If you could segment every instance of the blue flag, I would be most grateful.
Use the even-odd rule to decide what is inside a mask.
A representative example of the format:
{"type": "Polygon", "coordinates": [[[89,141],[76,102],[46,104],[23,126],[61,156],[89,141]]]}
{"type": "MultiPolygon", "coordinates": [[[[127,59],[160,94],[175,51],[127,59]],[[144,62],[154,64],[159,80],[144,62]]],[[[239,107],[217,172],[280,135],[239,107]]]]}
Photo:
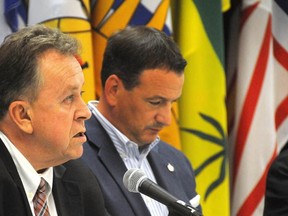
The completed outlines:
{"type": "Polygon", "coordinates": [[[18,30],[19,26],[19,20],[17,19],[21,18],[26,25],[27,21],[27,8],[23,1],[19,0],[4,0],[4,13],[6,20],[7,23],[10,27],[13,32],[15,32],[18,30]]]}

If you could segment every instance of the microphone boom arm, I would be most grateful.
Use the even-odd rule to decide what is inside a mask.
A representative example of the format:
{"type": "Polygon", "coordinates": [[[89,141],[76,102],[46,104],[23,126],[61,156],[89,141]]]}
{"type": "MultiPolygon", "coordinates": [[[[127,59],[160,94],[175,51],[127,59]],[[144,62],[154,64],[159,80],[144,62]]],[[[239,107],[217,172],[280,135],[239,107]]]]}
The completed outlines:
{"type": "Polygon", "coordinates": [[[198,210],[187,204],[183,201],[178,199],[159,186],[147,177],[143,171],[139,169],[133,168],[132,168],[125,173],[123,177],[123,183],[124,185],[130,192],[139,193],[139,192],[165,205],[166,205],[170,212],[177,213],[178,215],[185,216],[203,216],[198,210]]]}
{"type": "Polygon", "coordinates": [[[142,181],[141,185],[138,189],[141,193],[146,195],[162,203],[168,207],[169,211],[180,214],[182,216],[201,216],[203,215],[196,211],[193,207],[178,199],[172,195],[162,188],[157,185],[152,181],[146,177],[145,181],[142,181]],[[149,192],[153,190],[153,193],[149,192]]]}

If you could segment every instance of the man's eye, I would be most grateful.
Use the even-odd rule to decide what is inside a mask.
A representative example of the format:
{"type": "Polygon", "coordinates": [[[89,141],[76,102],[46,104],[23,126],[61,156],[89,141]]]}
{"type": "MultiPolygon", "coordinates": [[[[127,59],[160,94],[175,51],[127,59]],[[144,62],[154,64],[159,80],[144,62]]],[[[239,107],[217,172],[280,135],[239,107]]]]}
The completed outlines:
{"type": "Polygon", "coordinates": [[[67,97],[66,96],[65,101],[73,101],[74,97],[74,95],[71,95],[67,97]]]}
{"type": "Polygon", "coordinates": [[[154,105],[158,105],[162,102],[160,101],[149,101],[150,104],[154,105]]]}

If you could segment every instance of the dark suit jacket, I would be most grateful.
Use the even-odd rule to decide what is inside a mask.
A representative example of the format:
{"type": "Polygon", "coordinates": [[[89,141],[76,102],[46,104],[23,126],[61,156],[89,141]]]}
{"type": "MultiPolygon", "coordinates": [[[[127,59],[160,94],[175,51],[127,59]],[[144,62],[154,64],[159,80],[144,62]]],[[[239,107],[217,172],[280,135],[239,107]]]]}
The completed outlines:
{"type": "MultiPolygon", "coordinates": [[[[103,197],[100,188],[96,179],[92,172],[87,168],[81,160],[74,160],[54,168],[53,191],[53,195],[57,210],[59,216],[101,216],[106,215],[105,210],[103,197]]],[[[1,139],[0,140],[0,216],[32,216],[28,201],[21,180],[14,163],[9,153],[1,139]]]]}
{"type": "MultiPolygon", "coordinates": [[[[84,153],[82,158],[92,170],[98,179],[103,192],[106,206],[106,208],[112,216],[149,216],[150,214],[140,194],[136,193],[132,193],[127,190],[123,184],[123,176],[127,170],[125,165],[113,144],[109,136],[96,118],[93,116],[85,123],[86,127],[86,133],[88,140],[84,145],[84,153]]],[[[194,173],[189,162],[184,154],[167,144],[162,141],[149,152],[148,159],[157,181],[160,186],[179,199],[189,203],[189,200],[196,196],[195,188],[194,173]],[[174,166],[175,170],[174,172],[169,171],[167,167],[169,163],[174,166]]]]}
{"type": "Polygon", "coordinates": [[[282,150],[277,157],[273,162],[268,172],[266,183],[265,203],[264,206],[264,216],[288,216],[288,142],[282,150]]]}

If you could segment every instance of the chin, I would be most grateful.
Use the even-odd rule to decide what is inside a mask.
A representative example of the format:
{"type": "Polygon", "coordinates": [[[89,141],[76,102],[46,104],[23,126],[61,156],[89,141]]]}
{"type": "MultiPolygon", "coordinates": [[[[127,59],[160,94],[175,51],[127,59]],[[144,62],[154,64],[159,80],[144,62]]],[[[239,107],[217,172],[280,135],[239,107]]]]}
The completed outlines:
{"type": "Polygon", "coordinates": [[[83,147],[81,146],[82,147],[76,150],[72,150],[74,151],[70,152],[69,156],[70,160],[75,159],[77,159],[81,157],[83,153],[83,147]]]}
{"type": "Polygon", "coordinates": [[[156,138],[156,137],[152,139],[151,139],[142,140],[141,144],[142,142],[142,146],[148,145],[152,143],[156,138]]]}

